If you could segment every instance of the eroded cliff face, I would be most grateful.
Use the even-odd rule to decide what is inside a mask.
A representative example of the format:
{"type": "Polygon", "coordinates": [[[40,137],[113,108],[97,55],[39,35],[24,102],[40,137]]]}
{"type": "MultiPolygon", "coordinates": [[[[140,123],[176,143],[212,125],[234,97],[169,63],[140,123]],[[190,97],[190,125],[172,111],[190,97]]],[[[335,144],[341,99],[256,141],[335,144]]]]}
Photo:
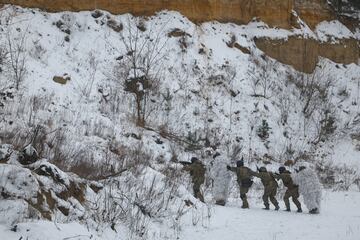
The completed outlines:
{"type": "MultiPolygon", "coordinates": [[[[319,22],[326,20],[331,20],[336,19],[336,15],[328,4],[326,0],[170,0],[68,0],[0,0],[0,4],[14,4],[26,7],[38,8],[52,12],[63,11],[73,11],[103,9],[115,14],[131,13],[135,15],[142,15],[147,16],[164,9],[178,11],[194,22],[201,22],[215,20],[222,22],[233,22],[241,24],[247,23],[256,18],[261,20],[272,26],[289,29],[295,27],[299,27],[299,18],[314,29],[319,22]]],[[[357,40],[353,39],[344,39],[335,44],[329,43],[320,43],[313,39],[306,39],[298,37],[293,37],[287,40],[272,40],[265,38],[256,40],[256,45],[268,55],[283,63],[291,65],[297,70],[309,73],[314,70],[320,56],[328,58],[336,62],[345,64],[352,63],[357,63],[359,58],[359,44],[357,40]]],[[[359,27],[359,22],[351,19],[339,19],[352,30],[359,27]]]]}
{"type": "Polygon", "coordinates": [[[335,62],[344,64],[357,63],[360,55],[360,50],[358,41],[354,39],[341,39],[336,42],[338,43],[322,43],[310,38],[309,39],[298,37],[291,37],[286,40],[275,40],[266,38],[256,39],[255,42],[258,48],[264,52],[269,56],[276,59],[280,62],[293,66],[296,70],[307,73],[312,73],[315,69],[320,57],[325,57],[335,62]]]}
{"type": "Polygon", "coordinates": [[[323,20],[327,20],[333,18],[332,10],[327,7],[326,0],[229,0],[135,0],[54,0],[50,1],[46,0],[1,0],[0,3],[7,4],[7,3],[30,7],[40,8],[49,11],[74,11],[100,9],[106,10],[114,14],[131,13],[137,15],[152,15],[156,12],[165,9],[178,11],[193,21],[198,22],[216,20],[223,22],[247,23],[254,18],[258,18],[272,26],[276,26],[285,28],[289,28],[293,26],[292,15],[292,9],[298,11],[302,18],[312,26],[323,20]]]}

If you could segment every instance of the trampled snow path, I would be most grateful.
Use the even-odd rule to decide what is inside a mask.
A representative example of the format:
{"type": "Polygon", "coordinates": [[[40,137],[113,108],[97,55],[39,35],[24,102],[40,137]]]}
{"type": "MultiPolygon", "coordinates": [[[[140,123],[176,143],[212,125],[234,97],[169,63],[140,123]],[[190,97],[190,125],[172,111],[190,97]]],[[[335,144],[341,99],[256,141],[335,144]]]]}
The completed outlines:
{"type": "MultiPolygon", "coordinates": [[[[213,207],[210,222],[193,226],[191,216],[185,217],[182,222],[182,231],[179,237],[180,240],[191,240],[195,239],[214,240],[235,240],[239,239],[250,240],[280,240],[284,239],[313,240],[358,240],[360,235],[360,192],[325,192],[323,198],[323,207],[320,215],[308,215],[304,206],[304,213],[299,214],[294,212],[290,213],[281,211],[277,212],[273,211],[265,211],[261,209],[261,202],[249,200],[253,207],[247,211],[240,208],[237,202],[225,207],[213,207]]],[[[18,232],[14,232],[10,231],[8,226],[0,225],[0,240],[17,240],[21,238],[30,240],[41,239],[62,239],[122,239],[126,240],[132,238],[124,237],[124,233],[118,227],[118,235],[109,230],[101,234],[88,232],[86,227],[77,223],[65,224],[55,224],[51,222],[33,222],[31,223],[23,223],[18,225],[18,232]]],[[[170,236],[172,230],[161,227],[164,232],[170,232],[162,236],[170,236]]],[[[163,238],[158,236],[153,239],[176,239],[167,237],[163,238]]]]}
{"type": "MultiPolygon", "coordinates": [[[[312,215],[308,214],[304,206],[304,213],[299,214],[295,212],[290,213],[282,211],[266,211],[261,209],[261,205],[257,204],[250,209],[244,210],[238,207],[214,207],[209,226],[205,229],[184,228],[185,230],[181,239],[232,240],[240,239],[249,240],[280,240],[284,239],[315,240],[320,240],[324,239],[329,240],[351,240],[360,239],[360,193],[348,192],[350,193],[338,192],[326,192],[324,195],[322,211],[320,215],[312,215]]],[[[283,201],[280,206],[284,207],[283,201]]]]}

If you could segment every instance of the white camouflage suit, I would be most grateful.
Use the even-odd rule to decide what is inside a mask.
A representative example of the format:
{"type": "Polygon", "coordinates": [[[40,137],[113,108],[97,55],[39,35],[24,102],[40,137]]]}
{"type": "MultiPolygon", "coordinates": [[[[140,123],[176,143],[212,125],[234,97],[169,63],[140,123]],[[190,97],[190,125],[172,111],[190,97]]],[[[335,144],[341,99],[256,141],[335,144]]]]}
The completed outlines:
{"type": "Polygon", "coordinates": [[[310,211],[314,209],[318,209],[316,213],[319,213],[320,211],[322,192],[322,188],[318,178],[315,172],[309,168],[306,168],[297,173],[292,174],[292,177],[295,184],[299,186],[299,193],[303,196],[304,202],[306,206],[309,210],[310,211]]]}
{"type": "Polygon", "coordinates": [[[228,198],[230,181],[231,181],[231,176],[229,172],[226,168],[226,159],[220,156],[215,159],[213,165],[212,169],[212,173],[214,181],[213,192],[214,198],[218,204],[219,201],[220,202],[226,203],[228,198]]]}

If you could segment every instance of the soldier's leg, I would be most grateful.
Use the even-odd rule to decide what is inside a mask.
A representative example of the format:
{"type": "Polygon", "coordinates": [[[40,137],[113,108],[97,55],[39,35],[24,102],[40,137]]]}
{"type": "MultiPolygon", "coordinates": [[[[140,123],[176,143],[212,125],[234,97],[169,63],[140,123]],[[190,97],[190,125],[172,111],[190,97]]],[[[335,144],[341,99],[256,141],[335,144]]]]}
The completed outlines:
{"type": "Polygon", "coordinates": [[[262,197],[264,203],[265,209],[267,209],[268,211],[269,207],[269,194],[270,196],[269,191],[269,189],[265,187],[263,196],[262,197]]]}
{"type": "Polygon", "coordinates": [[[240,185],[240,198],[242,199],[243,205],[242,203],[242,208],[249,208],[249,205],[247,199],[247,195],[246,195],[249,189],[250,188],[242,187],[240,185]]]}
{"type": "Polygon", "coordinates": [[[275,197],[276,196],[277,188],[278,187],[274,187],[272,188],[271,188],[269,196],[271,203],[275,206],[275,210],[279,210],[279,206],[278,202],[275,197]]]}
{"type": "MultiPolygon", "coordinates": [[[[287,189],[283,198],[286,208],[286,211],[290,211],[290,203],[289,199],[291,195],[291,191],[288,189],[287,189]]],[[[294,202],[294,197],[293,200],[294,202]]]]}
{"type": "Polygon", "coordinates": [[[193,189],[195,198],[199,199],[200,201],[204,202],[204,199],[202,194],[201,193],[200,188],[200,184],[198,184],[194,183],[193,185],[193,189]]]}
{"type": "Polygon", "coordinates": [[[296,206],[298,210],[298,212],[302,212],[301,204],[298,199],[299,197],[299,195],[298,188],[296,188],[291,191],[292,200],[296,206]]]}

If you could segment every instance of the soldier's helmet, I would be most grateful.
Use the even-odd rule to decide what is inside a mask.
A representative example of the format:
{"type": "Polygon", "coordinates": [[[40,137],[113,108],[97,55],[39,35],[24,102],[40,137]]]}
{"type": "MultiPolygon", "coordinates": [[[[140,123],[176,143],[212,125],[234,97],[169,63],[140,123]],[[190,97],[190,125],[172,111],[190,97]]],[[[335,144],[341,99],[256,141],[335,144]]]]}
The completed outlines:
{"type": "Polygon", "coordinates": [[[194,163],[198,161],[198,158],[196,157],[192,157],[191,159],[191,163],[194,163]]]}
{"type": "Polygon", "coordinates": [[[278,171],[279,169],[279,173],[281,173],[285,172],[286,168],[284,166],[280,166],[282,167],[279,167],[278,171]]]}
{"type": "Polygon", "coordinates": [[[245,166],[244,165],[243,157],[242,159],[236,162],[236,166],[239,167],[245,166]]]}
{"type": "Polygon", "coordinates": [[[267,169],[264,167],[260,167],[259,172],[267,172],[267,169]]]}
{"type": "Polygon", "coordinates": [[[305,167],[307,166],[300,166],[299,169],[299,171],[301,171],[307,168],[305,167]]]}

